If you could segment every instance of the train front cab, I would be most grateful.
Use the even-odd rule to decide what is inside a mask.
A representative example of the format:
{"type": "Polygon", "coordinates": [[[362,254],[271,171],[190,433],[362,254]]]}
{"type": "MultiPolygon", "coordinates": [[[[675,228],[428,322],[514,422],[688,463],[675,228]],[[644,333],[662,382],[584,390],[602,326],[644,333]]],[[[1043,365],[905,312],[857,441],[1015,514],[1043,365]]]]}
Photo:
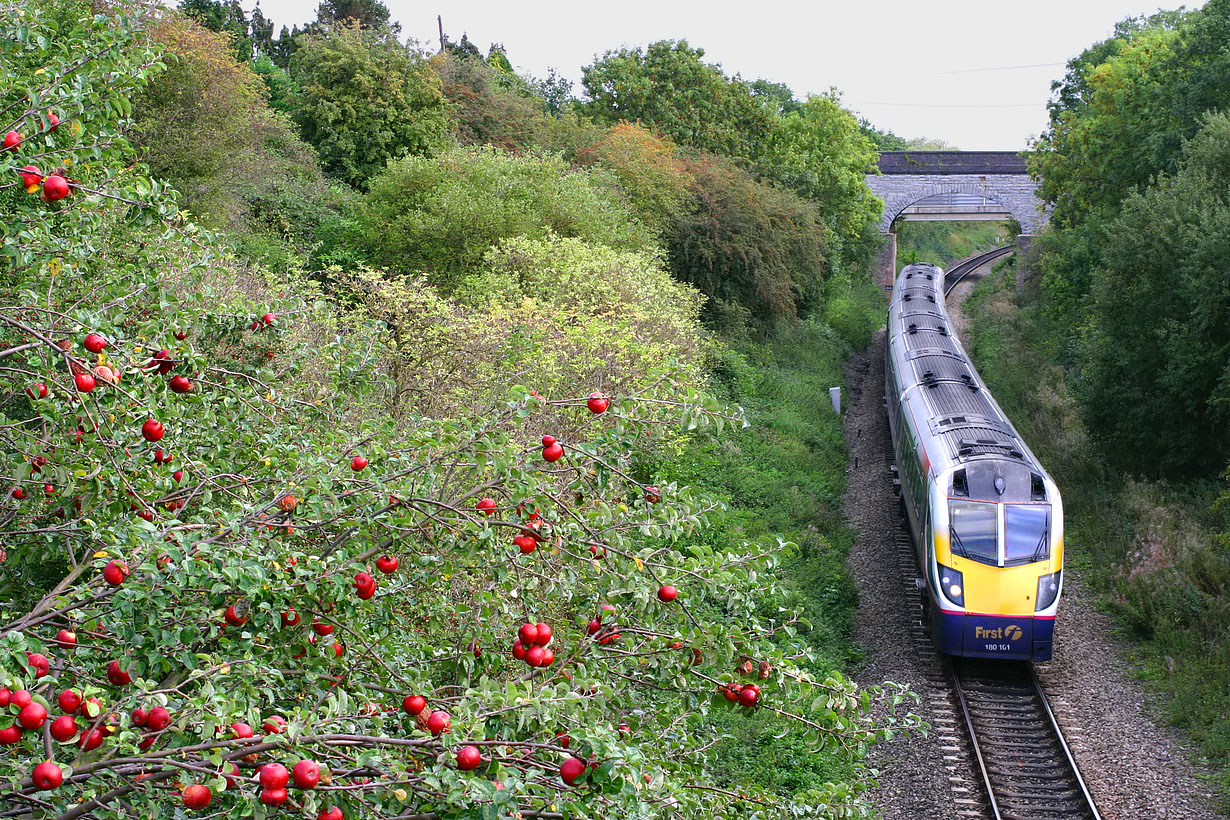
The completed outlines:
{"type": "Polygon", "coordinates": [[[944,654],[1017,660],[1050,661],[1053,650],[1053,630],[1062,584],[1062,506],[1058,493],[1048,479],[1048,502],[996,501],[952,496],[942,491],[951,485],[943,479],[932,484],[928,530],[928,586],[932,635],[938,650],[944,654]]]}

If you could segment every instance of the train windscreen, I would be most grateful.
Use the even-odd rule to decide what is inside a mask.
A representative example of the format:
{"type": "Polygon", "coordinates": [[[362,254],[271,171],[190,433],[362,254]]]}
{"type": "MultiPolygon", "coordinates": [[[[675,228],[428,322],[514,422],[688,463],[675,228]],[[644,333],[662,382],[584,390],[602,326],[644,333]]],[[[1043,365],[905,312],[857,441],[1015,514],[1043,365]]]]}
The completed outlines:
{"type": "Polygon", "coordinates": [[[997,522],[996,503],[949,500],[951,546],[952,553],[980,562],[993,565],[998,565],[997,522]]]}
{"type": "Polygon", "coordinates": [[[1050,505],[1042,504],[1007,504],[1005,508],[1005,565],[1017,565],[1045,560],[1049,558],[1049,531],[1050,505]]]}

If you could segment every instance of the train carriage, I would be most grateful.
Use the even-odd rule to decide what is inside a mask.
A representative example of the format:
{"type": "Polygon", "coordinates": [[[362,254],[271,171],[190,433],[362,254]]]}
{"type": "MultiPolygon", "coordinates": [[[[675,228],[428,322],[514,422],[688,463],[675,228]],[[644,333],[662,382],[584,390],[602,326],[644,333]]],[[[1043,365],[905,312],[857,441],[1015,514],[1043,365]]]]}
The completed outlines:
{"type": "Polygon", "coordinates": [[[888,313],[886,365],[886,403],[902,495],[925,587],[924,595],[934,643],[942,654],[1047,661],[1052,656],[1054,624],[1062,585],[1063,533],[1062,503],[1058,489],[992,397],[951,329],[944,303],[944,271],[935,265],[907,265],[896,280],[888,313]]]}

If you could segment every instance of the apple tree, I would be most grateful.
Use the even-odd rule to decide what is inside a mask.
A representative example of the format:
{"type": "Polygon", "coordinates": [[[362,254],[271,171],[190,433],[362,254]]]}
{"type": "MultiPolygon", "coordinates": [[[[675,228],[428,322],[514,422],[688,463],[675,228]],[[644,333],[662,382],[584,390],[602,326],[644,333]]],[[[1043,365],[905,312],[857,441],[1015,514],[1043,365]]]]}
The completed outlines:
{"type": "Polygon", "coordinates": [[[770,710],[806,727],[815,743],[855,757],[892,725],[869,714],[872,699],[899,700],[894,688],[859,692],[839,675],[816,680],[800,667],[792,631],[800,613],[750,614],[772,581],[775,549],[739,543],[680,549],[675,537],[701,529],[721,508],[686,487],[655,484],[637,457],[647,430],[721,428],[740,419],[662,368],[619,395],[601,395],[581,383],[571,395],[543,396],[527,385],[493,408],[464,408],[444,419],[382,413],[388,378],[378,354],[383,325],[360,309],[339,310],[290,272],[249,271],[188,222],[169,190],[147,177],[122,136],[132,94],[160,64],[141,15],[74,17],[59,6],[1,4],[3,109],[17,138],[0,156],[0,222],[5,279],[0,300],[0,818],[265,817],[291,812],[316,818],[768,817],[849,810],[850,792],[838,784],[819,806],[782,805],[768,796],[732,792],[707,778],[699,717],[712,709],[770,710]]]}

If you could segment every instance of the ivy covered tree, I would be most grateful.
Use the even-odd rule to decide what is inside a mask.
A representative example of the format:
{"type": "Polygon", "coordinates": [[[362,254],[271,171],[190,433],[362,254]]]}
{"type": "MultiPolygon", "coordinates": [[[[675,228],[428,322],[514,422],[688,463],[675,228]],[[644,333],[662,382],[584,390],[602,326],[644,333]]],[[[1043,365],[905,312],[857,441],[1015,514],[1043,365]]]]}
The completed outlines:
{"type": "Polygon", "coordinates": [[[582,83],[588,99],[581,108],[599,124],[614,125],[624,121],[640,122],[678,144],[733,157],[749,158],[758,155],[771,129],[773,109],[741,79],[727,77],[718,65],[703,62],[704,50],[690,46],[686,41],[663,40],[651,44],[646,48],[627,48],[606,52],[599,60],[583,69],[582,83]]]}
{"type": "Polygon", "coordinates": [[[299,89],[290,110],[306,141],[317,149],[325,170],[359,189],[392,158],[431,153],[448,133],[449,125],[439,77],[429,66],[426,54],[404,45],[388,30],[367,29],[352,21],[340,23],[323,32],[304,34],[297,38],[298,47],[291,58],[289,72],[299,89]]]}
{"type": "MultiPolygon", "coordinates": [[[[542,396],[532,385],[516,386],[489,411],[438,419],[382,413],[389,386],[385,322],[356,301],[340,312],[285,270],[276,275],[238,265],[186,221],[169,189],[148,176],[123,136],[131,98],[162,65],[142,15],[82,15],[58,5],[0,3],[4,109],[12,118],[0,160],[0,483],[0,818],[265,817],[281,806],[323,820],[350,818],[764,817],[848,812],[851,787],[836,783],[803,806],[725,789],[706,778],[699,716],[716,709],[770,710],[798,724],[815,746],[849,756],[889,730],[869,715],[872,698],[898,699],[895,688],[861,693],[838,674],[816,679],[798,666],[797,612],[758,608],[777,547],[678,539],[702,531],[716,504],[686,487],[658,482],[639,456],[645,439],[740,422],[740,413],[717,406],[668,364],[611,395],[584,385],[542,396]]],[[[538,288],[549,258],[528,265],[509,247],[509,280],[538,288]]]]}

